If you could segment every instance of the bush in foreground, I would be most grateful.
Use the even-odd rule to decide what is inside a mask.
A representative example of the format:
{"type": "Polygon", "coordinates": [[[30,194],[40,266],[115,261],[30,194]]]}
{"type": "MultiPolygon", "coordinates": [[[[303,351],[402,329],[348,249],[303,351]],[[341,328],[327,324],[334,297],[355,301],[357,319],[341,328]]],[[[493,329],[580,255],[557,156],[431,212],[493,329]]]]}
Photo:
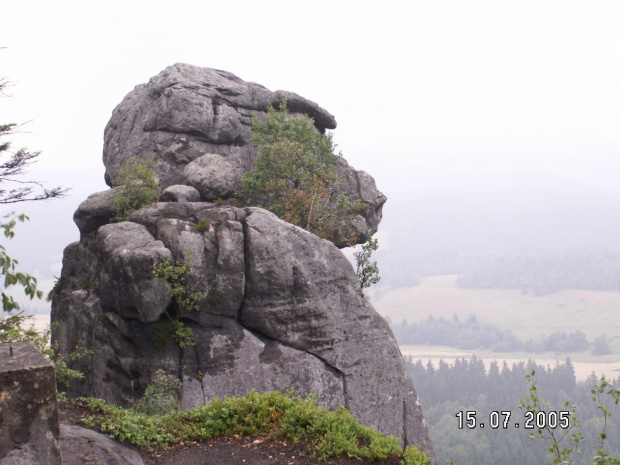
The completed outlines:
{"type": "Polygon", "coordinates": [[[346,456],[374,461],[383,460],[395,455],[402,458],[401,463],[411,465],[426,465],[430,458],[416,447],[407,446],[404,450],[399,447],[399,439],[394,436],[385,436],[368,427],[359,424],[343,406],[334,411],[316,406],[316,396],[300,397],[293,392],[285,394],[279,392],[259,393],[251,391],[247,396],[215,399],[209,404],[196,409],[161,415],[150,415],[109,405],[98,399],[79,399],[78,403],[88,408],[96,415],[89,418],[88,424],[117,439],[150,449],[154,447],[167,448],[175,444],[204,441],[214,437],[240,435],[254,437],[265,437],[296,442],[305,441],[308,445],[308,451],[319,460],[335,457],[346,456]]]}

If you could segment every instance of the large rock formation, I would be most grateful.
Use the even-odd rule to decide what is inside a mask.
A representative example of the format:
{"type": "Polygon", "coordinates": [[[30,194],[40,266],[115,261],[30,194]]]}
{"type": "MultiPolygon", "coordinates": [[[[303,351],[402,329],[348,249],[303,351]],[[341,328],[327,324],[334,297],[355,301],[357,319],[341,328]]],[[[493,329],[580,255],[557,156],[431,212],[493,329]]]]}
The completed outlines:
{"type": "MultiPolygon", "coordinates": [[[[264,118],[269,104],[277,108],[285,98],[290,112],[294,114],[306,114],[313,118],[318,131],[336,128],[336,122],[333,116],[316,104],[292,92],[280,91],[273,92],[258,84],[244,81],[229,72],[183,64],[176,64],[167,68],[147,83],[136,86],[115,109],[105,130],[103,159],[106,168],[105,179],[110,186],[119,169],[127,159],[133,156],[140,158],[152,153],[156,154],[157,162],[155,167],[162,187],[185,184],[195,187],[200,193],[203,201],[211,201],[218,198],[228,198],[238,189],[242,173],[252,168],[257,154],[256,148],[250,144],[252,117],[264,118]]],[[[362,244],[371,228],[377,231],[386,197],[377,190],[373,178],[366,173],[350,167],[344,158],[338,158],[338,172],[344,182],[339,186],[340,192],[346,192],[352,200],[361,199],[367,206],[351,223],[355,226],[351,233],[357,235],[362,244]]]]}
{"type": "MultiPolygon", "coordinates": [[[[332,408],[345,404],[359,421],[433,452],[418,398],[391,330],[362,295],[351,265],[335,245],[256,207],[239,208],[202,201],[177,201],[181,195],[196,198],[196,191],[177,186],[169,189],[163,202],[138,210],[121,223],[111,223],[112,201],[119,188],[92,195],[80,205],[74,217],[82,238],[65,249],[60,287],[53,300],[52,319],[61,324],[53,336],[65,353],[77,346],[93,349],[93,354],[75,364],[87,377],[71,386],[71,394],[95,396],[128,406],[137,400],[160,368],[182,379],[182,407],[196,407],[216,397],[246,394],[251,388],[260,391],[285,390],[292,386],[305,395],[317,391],[320,404],[332,408]],[[167,259],[191,264],[187,292],[207,294],[196,311],[184,311],[153,275],[153,267],[167,259]],[[158,348],[157,333],[170,319],[179,319],[196,334],[196,345],[181,348],[173,340],[158,348]]],[[[290,93],[271,93],[259,85],[246,83],[226,72],[176,65],[129,94],[115,112],[106,132],[105,159],[109,177],[128,154],[157,149],[167,162],[157,165],[163,186],[183,184],[191,161],[228,144],[229,149],[217,152],[230,164],[247,170],[254,155],[247,141],[247,127],[252,111],[264,111],[267,101],[276,104],[284,96],[289,97],[289,107],[314,115],[319,129],[336,125],[331,116],[316,105],[290,93]],[[205,118],[199,125],[194,113],[205,118]]],[[[361,197],[380,197],[369,174],[353,171],[348,181],[361,197]]],[[[202,198],[206,189],[195,184],[202,198]]]]}

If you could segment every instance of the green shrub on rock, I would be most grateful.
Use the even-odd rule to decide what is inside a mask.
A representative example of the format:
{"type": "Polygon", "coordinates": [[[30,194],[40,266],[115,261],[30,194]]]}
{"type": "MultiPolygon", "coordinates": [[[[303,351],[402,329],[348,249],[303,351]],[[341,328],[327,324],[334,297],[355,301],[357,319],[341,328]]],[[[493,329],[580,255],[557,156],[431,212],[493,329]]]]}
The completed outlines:
{"type": "Polygon", "coordinates": [[[193,227],[196,231],[201,232],[203,232],[208,231],[209,227],[209,223],[207,219],[203,218],[194,223],[193,227]]]}
{"type": "Polygon", "coordinates": [[[154,265],[153,270],[153,275],[158,279],[164,283],[170,295],[184,311],[194,311],[199,309],[199,304],[201,300],[207,297],[206,293],[187,293],[187,281],[191,268],[191,264],[178,261],[174,262],[169,258],[165,257],[160,263],[154,265]]]}
{"type": "Polygon", "coordinates": [[[354,252],[353,255],[356,261],[356,274],[360,287],[362,290],[369,287],[374,284],[378,283],[381,279],[379,275],[379,269],[376,261],[371,262],[372,253],[378,249],[378,240],[373,237],[376,232],[371,230],[367,242],[361,246],[361,250],[354,252]]]}
{"type": "MultiPolygon", "coordinates": [[[[200,305],[200,301],[206,298],[207,294],[203,292],[188,293],[187,288],[187,280],[192,266],[188,263],[183,263],[179,261],[174,262],[169,258],[165,258],[159,263],[154,265],[153,270],[154,277],[164,283],[169,294],[179,308],[179,310],[188,311],[197,311],[200,305]]],[[[156,328],[154,336],[156,346],[161,349],[164,349],[170,340],[175,340],[181,349],[195,344],[196,336],[192,329],[179,320],[178,313],[176,317],[171,316],[166,310],[165,314],[168,318],[167,322],[162,323],[156,328]]]]}
{"type": "Polygon", "coordinates": [[[317,131],[313,120],[306,115],[302,116],[289,117],[285,100],[278,111],[269,106],[267,119],[262,122],[255,118],[252,123],[252,142],[259,150],[254,169],[245,173],[242,178],[242,187],[237,194],[247,206],[258,206],[274,213],[283,220],[303,228],[324,239],[350,242],[354,239],[347,236],[347,219],[365,208],[365,204],[359,200],[352,201],[344,194],[338,192],[338,187],[343,181],[338,174],[337,166],[338,156],[334,152],[336,146],[333,142],[331,134],[323,134],[317,131]]]}
{"type": "Polygon", "coordinates": [[[114,215],[111,221],[118,222],[124,221],[133,212],[139,209],[158,202],[162,191],[159,185],[157,176],[154,168],[155,160],[154,156],[149,156],[140,161],[134,155],[128,159],[119,170],[118,175],[113,179],[112,183],[113,187],[124,187],[115,197],[113,203],[114,215]]]}
{"type": "Polygon", "coordinates": [[[181,387],[181,382],[175,377],[171,375],[167,375],[163,370],[158,370],[154,381],[147,388],[141,399],[135,404],[133,408],[136,412],[151,415],[165,415],[173,412],[177,410],[179,405],[178,398],[178,392],[181,387]]]}
{"type": "MultiPolygon", "coordinates": [[[[251,392],[243,397],[214,398],[210,403],[198,408],[172,412],[165,415],[148,415],[139,411],[137,407],[127,410],[90,399],[80,399],[79,403],[97,414],[88,420],[88,426],[97,427],[119,440],[147,448],[160,447],[164,449],[182,443],[205,441],[213,437],[228,436],[245,436],[266,438],[296,443],[301,441],[307,444],[309,453],[320,461],[333,457],[346,457],[377,461],[397,457],[402,465],[426,465],[429,461],[428,455],[416,447],[408,446],[403,450],[399,446],[399,439],[394,436],[385,436],[371,428],[358,423],[346,408],[341,407],[334,411],[316,406],[316,395],[302,397],[293,391],[286,394],[277,391],[264,393],[251,392]]],[[[163,383],[171,400],[173,381],[163,379],[163,383]]],[[[159,398],[147,391],[144,398],[159,398]]]]}

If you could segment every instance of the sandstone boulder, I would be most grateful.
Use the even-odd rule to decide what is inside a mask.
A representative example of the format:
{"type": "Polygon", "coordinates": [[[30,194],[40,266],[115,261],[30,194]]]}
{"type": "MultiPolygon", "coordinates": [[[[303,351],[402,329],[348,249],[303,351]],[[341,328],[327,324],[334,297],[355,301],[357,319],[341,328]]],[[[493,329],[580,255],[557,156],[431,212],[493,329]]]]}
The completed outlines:
{"type": "MultiPolygon", "coordinates": [[[[112,223],[114,199],[122,187],[89,196],[73,215],[81,233],[80,241],[69,245],[64,252],[62,274],[52,302],[52,321],[60,323],[51,337],[64,355],[79,347],[92,350],[92,354],[73,363],[86,377],[71,384],[69,395],[93,396],[128,407],[139,400],[160,369],[182,380],[181,402],[184,409],[199,406],[216,397],[247,394],[251,389],[261,391],[297,389],[303,396],[316,391],[320,405],[333,408],[344,404],[359,421],[433,453],[421,407],[391,330],[362,295],[352,266],[338,248],[347,244],[324,240],[257,207],[239,208],[213,200],[233,197],[244,171],[252,169],[258,152],[250,143],[252,117],[265,118],[268,105],[278,106],[285,98],[290,112],[310,115],[321,133],[336,126],[335,118],[315,103],[287,91],[272,92],[258,84],[246,82],[228,72],[179,64],[167,68],[147,83],[138,86],[117,106],[106,128],[103,155],[108,185],[128,158],[154,153],[163,202],[133,212],[124,222],[112,223]],[[187,293],[202,296],[192,311],[171,296],[169,286],[154,275],[154,267],[166,260],[191,266],[183,288],[187,293]],[[170,322],[180,322],[195,334],[195,344],[184,346],[169,333],[170,322]]],[[[385,199],[369,174],[354,169],[341,157],[337,166],[342,181],[336,188],[353,200],[360,199],[367,207],[360,213],[344,219],[350,226],[346,232],[364,243],[370,230],[378,228],[385,199]]]]}
{"type": "MultiPolygon", "coordinates": [[[[273,92],[256,83],[246,82],[229,72],[183,64],[176,64],[167,68],[147,83],[136,86],[115,109],[105,130],[103,159],[106,169],[105,179],[109,186],[124,162],[133,155],[140,158],[152,153],[156,155],[156,169],[161,187],[186,184],[197,188],[203,200],[210,201],[219,197],[228,198],[238,189],[240,175],[254,166],[257,150],[250,142],[252,117],[265,118],[268,105],[278,107],[285,98],[290,112],[296,114],[306,114],[314,119],[317,130],[322,132],[337,127],[334,117],[315,103],[291,92],[281,91],[273,92]]],[[[376,187],[372,177],[351,167],[341,157],[338,167],[339,176],[345,181],[338,188],[353,200],[360,199],[367,205],[364,211],[351,220],[352,227],[348,233],[358,237],[360,243],[366,242],[369,230],[377,230],[386,198],[376,187]]],[[[338,246],[345,247],[347,243],[343,242],[338,246]]]]}
{"type": "Polygon", "coordinates": [[[145,465],[139,453],[132,449],[112,439],[105,435],[70,423],[62,422],[60,425],[60,448],[62,456],[62,465],[81,465],[85,464],[108,465],[145,465]]]}
{"type": "Polygon", "coordinates": [[[212,201],[219,198],[230,198],[241,186],[241,172],[236,168],[223,157],[216,154],[207,154],[198,158],[191,162],[184,168],[183,173],[186,184],[191,186],[198,190],[203,201],[212,201]]]}
{"type": "Polygon", "coordinates": [[[135,402],[154,378],[158,369],[178,374],[183,381],[182,406],[195,407],[217,397],[246,394],[251,388],[259,391],[297,389],[304,395],[316,390],[321,404],[332,408],[345,404],[359,421],[431,451],[431,445],[413,384],[406,372],[398,346],[386,322],[372,308],[359,288],[352,266],[336,246],[259,208],[238,208],[201,202],[157,204],[131,214],[126,222],[99,227],[95,238],[73,244],[65,250],[61,291],[54,297],[52,319],[62,324],[55,337],[64,353],[77,345],[95,350],[93,355],[78,362],[76,367],[86,372],[86,378],[73,384],[71,395],[92,395],[127,406],[135,402]],[[191,263],[192,270],[187,289],[207,294],[198,311],[186,312],[168,300],[148,268],[165,257],[191,263]],[[160,350],[153,340],[158,327],[171,316],[180,318],[197,336],[195,345],[181,349],[173,341],[160,350]],[[94,283],[95,292],[84,289],[84,282],[94,283]],[[200,220],[209,227],[195,229],[200,220]]]}
{"type": "Polygon", "coordinates": [[[31,342],[13,342],[11,343],[0,343],[0,465],[26,465],[37,464],[60,465],[61,461],[58,439],[59,435],[57,401],[54,366],[31,342]]]}
{"type": "Polygon", "coordinates": [[[161,241],[155,240],[144,226],[130,222],[122,222],[102,226],[97,233],[97,250],[100,251],[104,268],[97,277],[93,277],[93,282],[98,282],[97,288],[103,306],[117,309],[124,316],[137,319],[142,322],[153,322],[158,320],[169,304],[170,298],[163,283],[153,278],[153,267],[165,258],[171,258],[170,252],[161,241]]]}
{"type": "Polygon", "coordinates": [[[82,234],[90,233],[96,231],[99,227],[109,223],[115,212],[113,204],[115,198],[122,189],[122,187],[117,187],[109,190],[92,194],[84,201],[80,204],[73,217],[74,221],[82,234]]]}
{"type": "Polygon", "coordinates": [[[178,201],[196,202],[200,201],[200,194],[194,187],[183,185],[173,185],[166,188],[162,193],[161,200],[165,202],[180,202],[178,201]]]}

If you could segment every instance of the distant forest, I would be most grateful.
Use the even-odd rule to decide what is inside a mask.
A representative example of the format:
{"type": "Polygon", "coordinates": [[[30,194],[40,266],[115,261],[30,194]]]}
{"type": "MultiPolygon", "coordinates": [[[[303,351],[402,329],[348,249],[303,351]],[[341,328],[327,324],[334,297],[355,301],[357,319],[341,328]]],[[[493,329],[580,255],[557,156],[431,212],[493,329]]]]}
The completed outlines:
{"type": "MultiPolygon", "coordinates": [[[[470,359],[458,358],[452,366],[442,361],[435,367],[430,361],[425,364],[420,360],[414,362],[410,357],[405,359],[406,366],[414,381],[424,412],[439,463],[444,465],[448,459],[460,465],[540,465],[548,462],[547,446],[544,441],[535,442],[527,435],[533,431],[524,429],[524,413],[517,408],[520,399],[528,395],[526,375],[535,369],[539,395],[550,402],[555,411],[567,409],[558,407],[568,400],[571,405],[576,403],[578,417],[582,420],[584,436],[588,439],[582,446],[582,453],[578,455],[575,465],[591,465],[602,424],[596,421],[600,414],[595,402],[591,400],[590,389],[598,379],[593,375],[583,382],[576,382],[574,369],[570,360],[552,367],[522,362],[512,365],[492,363],[487,374],[483,362],[474,356],[470,359]],[[476,412],[477,427],[459,429],[457,412],[476,412]],[[499,416],[501,426],[495,430],[490,427],[490,414],[494,412],[510,411],[510,419],[507,429],[502,428],[504,416],[499,416]],[[520,423],[520,429],[514,427],[515,421],[520,423]],[[485,428],[480,428],[479,423],[486,423],[485,428]]],[[[620,406],[608,401],[608,406],[613,415],[607,426],[607,438],[609,443],[605,450],[618,458],[620,454],[620,406]]],[[[619,378],[615,383],[616,388],[620,383],[619,378]]]]}
{"type": "Polygon", "coordinates": [[[399,345],[443,345],[467,350],[478,349],[491,350],[497,352],[523,351],[532,353],[549,352],[559,352],[564,353],[591,350],[593,355],[605,355],[611,352],[608,339],[604,336],[598,337],[592,341],[588,341],[584,332],[580,331],[569,333],[559,331],[553,333],[540,341],[529,339],[523,342],[509,330],[501,330],[493,325],[480,323],[476,316],[472,314],[462,323],[456,314],[452,320],[437,319],[430,315],[427,319],[416,323],[410,323],[405,319],[399,324],[393,324],[389,318],[387,319],[399,345]]]}
{"type": "Polygon", "coordinates": [[[440,182],[430,181],[417,186],[412,182],[411,190],[388,196],[378,236],[379,246],[376,256],[382,278],[379,286],[402,287],[414,286],[424,277],[440,275],[458,275],[461,287],[515,289],[535,295],[542,295],[570,289],[620,291],[620,250],[618,239],[620,232],[620,216],[609,213],[620,210],[620,193],[608,191],[557,177],[533,173],[507,173],[440,182]]]}
{"type": "Polygon", "coordinates": [[[488,288],[519,289],[524,293],[530,293],[536,295],[542,295],[564,290],[574,289],[610,291],[620,291],[620,255],[613,253],[601,253],[597,254],[549,256],[528,256],[516,257],[502,256],[490,257],[485,260],[473,263],[459,272],[458,285],[467,288],[488,288]]]}
{"type": "Polygon", "coordinates": [[[423,260],[406,264],[379,264],[384,283],[394,287],[407,287],[419,284],[421,279],[428,276],[451,274],[458,275],[457,285],[464,288],[503,289],[517,289],[526,294],[541,295],[572,289],[607,291],[620,291],[620,254],[608,252],[601,253],[546,255],[524,255],[489,253],[437,259],[427,262],[423,260]]]}

